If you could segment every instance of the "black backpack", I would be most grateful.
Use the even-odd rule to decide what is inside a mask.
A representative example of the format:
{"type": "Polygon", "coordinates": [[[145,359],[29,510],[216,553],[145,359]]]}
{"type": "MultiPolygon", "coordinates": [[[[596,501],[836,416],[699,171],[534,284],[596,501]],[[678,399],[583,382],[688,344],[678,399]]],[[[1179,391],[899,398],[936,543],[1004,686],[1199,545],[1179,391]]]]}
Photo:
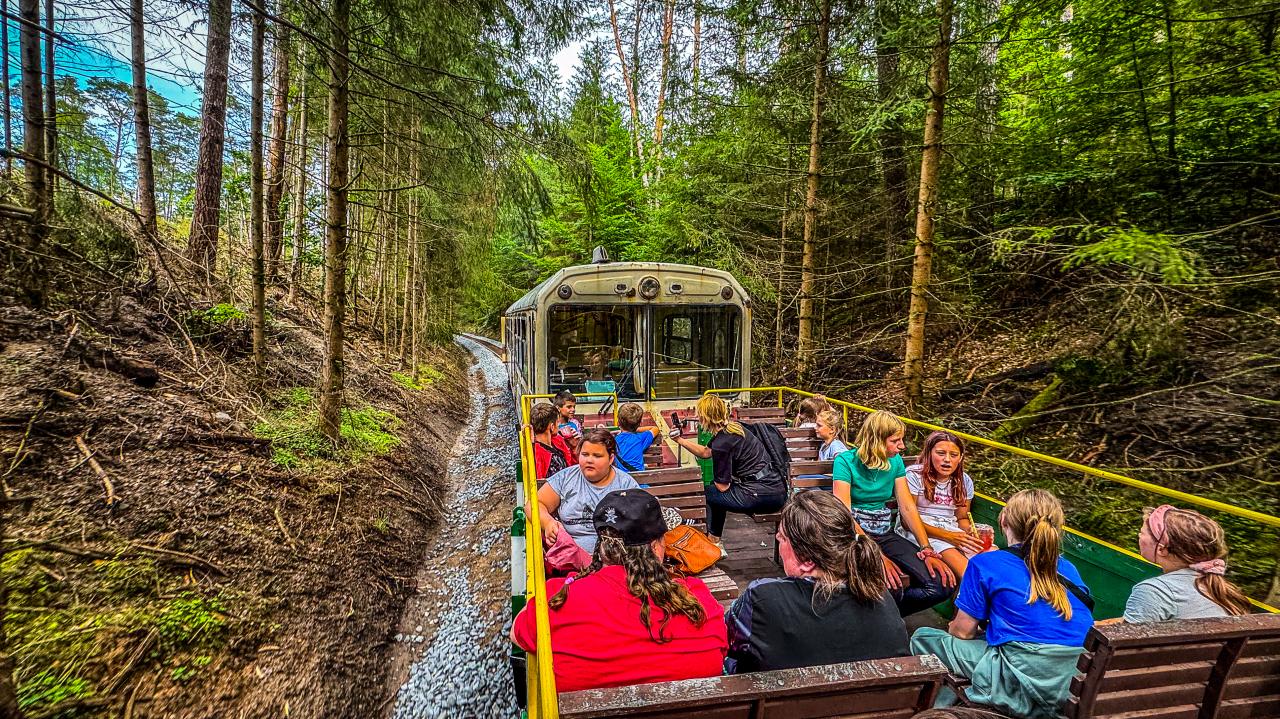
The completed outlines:
{"type": "Polygon", "coordinates": [[[790,467],[791,459],[786,445],[786,441],[776,426],[761,422],[743,422],[742,425],[747,433],[760,441],[764,448],[772,468],[789,488],[790,485],[790,467]]]}

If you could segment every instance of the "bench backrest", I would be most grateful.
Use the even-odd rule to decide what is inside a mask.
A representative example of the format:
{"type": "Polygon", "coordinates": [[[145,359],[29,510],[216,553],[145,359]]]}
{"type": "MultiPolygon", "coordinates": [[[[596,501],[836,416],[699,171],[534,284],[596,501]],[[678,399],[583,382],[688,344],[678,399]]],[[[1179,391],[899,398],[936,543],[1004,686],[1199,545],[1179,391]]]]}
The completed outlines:
{"type": "Polygon", "coordinates": [[[632,473],[632,477],[640,484],[648,486],[646,490],[657,498],[660,504],[677,509],[686,520],[692,520],[696,523],[706,525],[705,489],[702,480],[702,471],[699,466],[656,469],[632,473]]]}
{"type": "Polygon", "coordinates": [[[1119,624],[1096,627],[1090,631],[1077,667],[1081,673],[1074,680],[1066,715],[1072,719],[1096,719],[1140,716],[1146,719],[1226,719],[1280,716],[1280,614],[1258,614],[1236,617],[1141,624],[1119,624]]]}
{"type": "Polygon", "coordinates": [[[938,658],[929,655],[921,657],[906,657],[718,677],[562,693],[559,697],[560,716],[566,719],[593,719],[605,717],[632,717],[682,719],[835,719],[907,718],[931,705],[947,671],[938,658]]]}

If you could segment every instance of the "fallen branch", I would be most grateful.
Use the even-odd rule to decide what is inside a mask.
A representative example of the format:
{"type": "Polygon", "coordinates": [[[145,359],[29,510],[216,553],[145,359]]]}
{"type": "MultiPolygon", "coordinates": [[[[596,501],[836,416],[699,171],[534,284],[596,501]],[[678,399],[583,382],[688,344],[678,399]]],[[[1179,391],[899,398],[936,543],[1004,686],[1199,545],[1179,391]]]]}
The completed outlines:
{"type": "Polygon", "coordinates": [[[106,503],[109,510],[113,509],[119,500],[116,495],[114,485],[106,472],[93,456],[93,452],[88,447],[81,435],[76,435],[74,441],[87,462],[97,475],[103,484],[106,492],[106,503]]]}
{"type": "Polygon", "coordinates": [[[171,564],[189,567],[195,566],[204,568],[223,576],[229,576],[227,572],[215,563],[192,554],[133,542],[129,543],[125,551],[113,553],[88,547],[70,545],[50,540],[19,538],[4,539],[8,552],[37,547],[50,551],[92,560],[120,558],[145,553],[157,555],[171,564]],[[129,553],[129,549],[136,550],[129,553]]]}
{"type": "Polygon", "coordinates": [[[275,518],[282,533],[285,539],[291,548],[296,551],[297,547],[295,542],[288,530],[283,519],[279,506],[277,505],[273,511],[275,518]]]}
{"type": "Polygon", "coordinates": [[[210,561],[195,555],[175,550],[166,549],[134,542],[130,546],[149,553],[158,554],[176,561],[172,563],[203,567],[222,576],[229,576],[227,572],[219,566],[210,561]]]}

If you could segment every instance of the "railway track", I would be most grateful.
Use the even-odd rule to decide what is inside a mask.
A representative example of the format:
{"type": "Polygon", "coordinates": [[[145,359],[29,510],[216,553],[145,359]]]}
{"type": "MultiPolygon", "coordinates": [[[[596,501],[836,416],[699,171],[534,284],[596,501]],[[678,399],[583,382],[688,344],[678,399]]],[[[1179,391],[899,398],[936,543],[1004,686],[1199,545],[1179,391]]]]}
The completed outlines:
{"type": "Polygon", "coordinates": [[[500,359],[504,357],[505,353],[505,346],[497,340],[480,335],[469,333],[459,333],[460,336],[472,341],[497,355],[500,359]]]}

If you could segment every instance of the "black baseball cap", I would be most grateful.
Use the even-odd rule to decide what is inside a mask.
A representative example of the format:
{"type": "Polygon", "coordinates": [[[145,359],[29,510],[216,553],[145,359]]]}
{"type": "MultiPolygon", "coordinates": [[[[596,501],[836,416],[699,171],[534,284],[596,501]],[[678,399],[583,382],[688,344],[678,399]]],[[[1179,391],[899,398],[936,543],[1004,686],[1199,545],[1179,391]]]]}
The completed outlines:
{"type": "Polygon", "coordinates": [[[658,499],[642,489],[628,489],[610,492],[599,501],[593,515],[593,523],[597,533],[606,528],[620,535],[625,545],[640,545],[647,544],[663,536],[668,531],[658,499]]]}

